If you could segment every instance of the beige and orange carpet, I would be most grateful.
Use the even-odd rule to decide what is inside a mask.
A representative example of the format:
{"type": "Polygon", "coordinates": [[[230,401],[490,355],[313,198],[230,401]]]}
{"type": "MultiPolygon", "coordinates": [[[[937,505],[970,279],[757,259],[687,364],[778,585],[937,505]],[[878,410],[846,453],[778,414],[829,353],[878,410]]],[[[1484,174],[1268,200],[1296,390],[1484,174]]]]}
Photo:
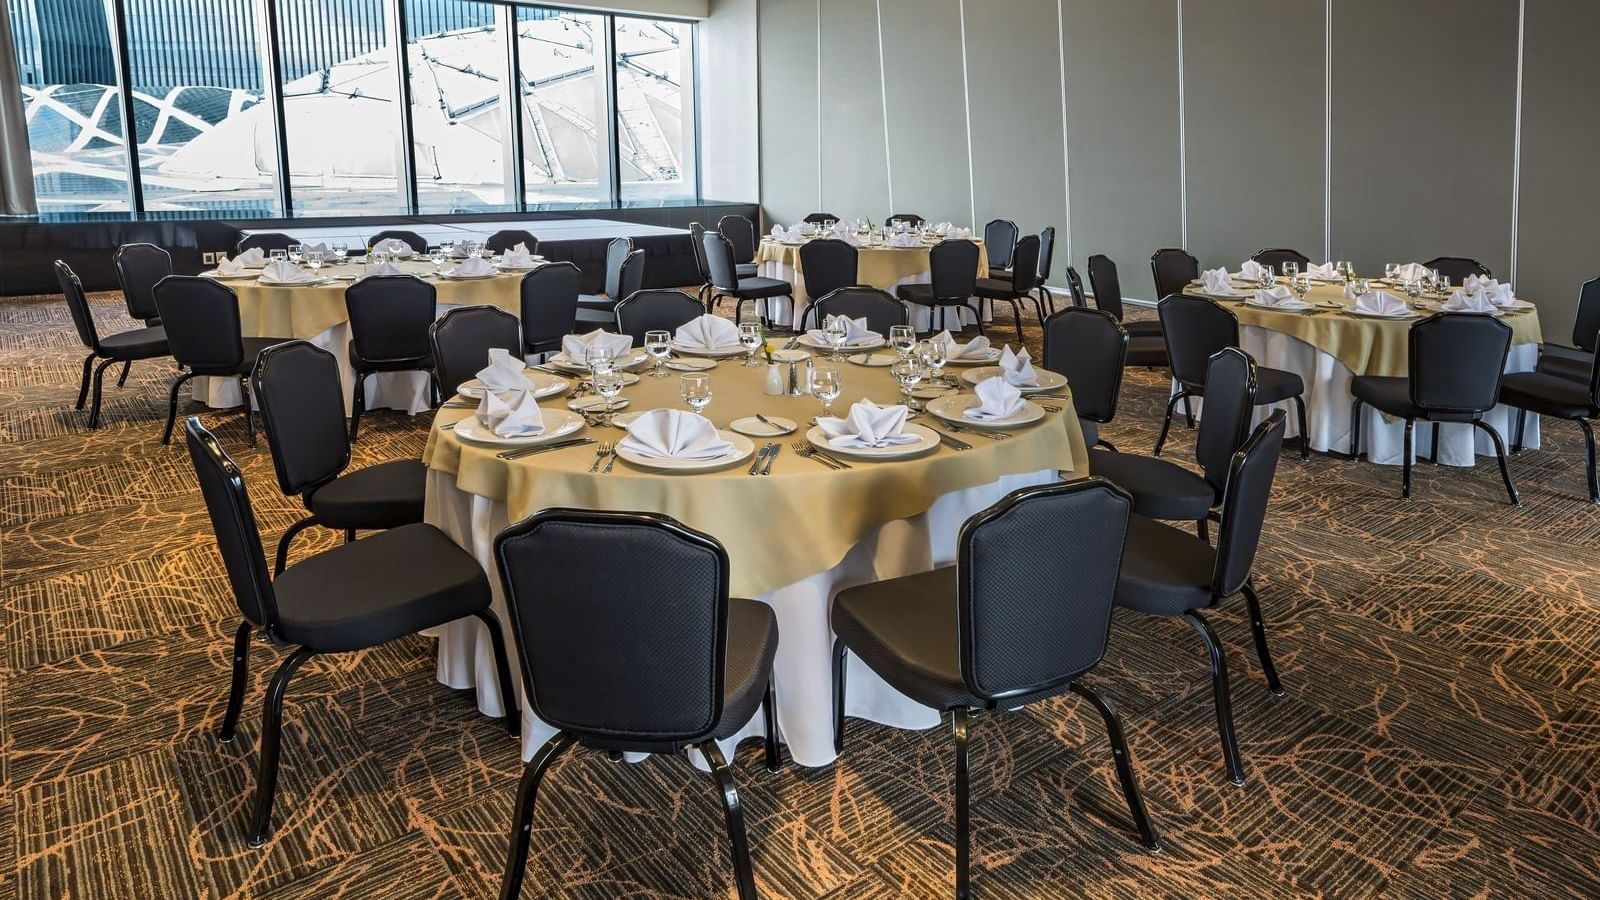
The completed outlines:
{"type": "MultiPolygon", "coordinates": [[[[1091,680],[1122,709],[1146,798],[1167,845],[1163,854],[1142,853],[1131,834],[1098,718],[1071,698],[980,721],[975,728],[974,884],[982,897],[1597,896],[1600,881],[1600,510],[1583,502],[1582,447],[1571,429],[1547,427],[1546,446],[1513,461],[1526,504],[1507,508],[1493,465],[1465,471],[1421,466],[1413,503],[1398,500],[1398,471],[1327,457],[1283,459],[1257,572],[1287,697],[1265,691],[1238,604],[1213,617],[1228,647],[1248,784],[1232,786],[1220,761],[1203,648],[1183,624],[1118,615],[1107,660],[1091,680]]],[[[277,653],[257,644],[241,740],[222,746],[212,736],[224,708],[234,609],[183,449],[158,444],[171,365],[139,363],[125,389],[108,388],[104,428],[91,433],[72,409],[81,354],[63,304],[46,298],[0,303],[0,898],[483,897],[496,893],[519,764],[516,745],[465,696],[434,682],[432,645],[422,638],[307,665],[291,688],[274,837],[262,851],[243,844],[262,692],[277,653]]],[[[736,761],[760,889],[769,898],[947,897],[953,884],[951,756],[947,729],[912,734],[856,722],[846,756],[832,768],[766,774],[752,745],[736,761]]],[[[731,896],[720,810],[710,780],[674,757],[629,766],[589,753],[564,760],[542,793],[525,896],[697,898],[731,896]]],[[[246,472],[268,547],[298,514],[277,492],[266,450],[248,450],[237,413],[205,415],[246,472]]],[[[1157,374],[1132,373],[1110,438],[1127,450],[1151,446],[1165,383],[1157,374]]],[[[426,420],[379,413],[362,432],[356,463],[420,453],[426,420]]],[[[127,327],[115,296],[95,301],[107,327],[127,327]]],[[[303,554],[332,544],[326,532],[298,545],[303,554]]],[[[1181,431],[1170,456],[1186,459],[1192,435],[1181,431]]]]}

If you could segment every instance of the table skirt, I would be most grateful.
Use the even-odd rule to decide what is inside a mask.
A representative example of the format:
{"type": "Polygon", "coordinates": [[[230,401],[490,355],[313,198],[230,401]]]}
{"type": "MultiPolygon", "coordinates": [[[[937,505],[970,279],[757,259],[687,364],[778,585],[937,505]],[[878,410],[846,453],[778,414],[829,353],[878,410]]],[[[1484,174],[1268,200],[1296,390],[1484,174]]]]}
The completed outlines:
{"type": "MultiPolygon", "coordinates": [[[[812,768],[829,764],[836,758],[833,745],[830,607],[833,596],[847,587],[917,573],[953,563],[960,526],[969,518],[1019,488],[1056,481],[1057,472],[1050,470],[1003,477],[989,484],[944,495],[924,514],[891,522],[868,534],[834,567],[753,599],[769,604],[776,614],[780,635],[774,674],[780,733],[795,764],[812,768]]],[[[425,518],[474,555],[490,574],[494,611],[503,623],[509,623],[492,552],[494,537],[508,525],[506,505],[459,489],[452,474],[428,472],[425,518]]],[[[903,696],[852,657],[847,677],[846,714],[898,728],[925,729],[939,725],[941,713],[903,696]]],[[[494,660],[485,627],[470,617],[438,628],[437,679],[456,690],[494,683],[494,660]]],[[[520,672],[515,695],[522,706],[522,753],[526,761],[556,732],[534,716],[524,701],[520,672]]],[[[740,732],[720,745],[728,755],[741,740],[762,735],[763,710],[758,710],[740,732]]],[[[503,715],[496,690],[477,691],[478,710],[489,716],[503,715]]],[[[515,648],[507,648],[517,672],[515,648]]]]}

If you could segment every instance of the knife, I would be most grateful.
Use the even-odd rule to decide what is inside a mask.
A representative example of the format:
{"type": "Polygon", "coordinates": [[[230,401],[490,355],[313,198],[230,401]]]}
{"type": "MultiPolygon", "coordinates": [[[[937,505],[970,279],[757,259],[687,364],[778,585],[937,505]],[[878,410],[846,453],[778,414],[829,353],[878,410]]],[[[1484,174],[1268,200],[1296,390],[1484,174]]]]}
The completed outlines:
{"type": "Polygon", "coordinates": [[[941,442],[955,450],[959,451],[963,451],[972,449],[972,445],[951,436],[942,431],[935,429],[931,429],[940,438],[941,442]]]}
{"type": "Polygon", "coordinates": [[[517,459],[527,456],[583,445],[597,443],[594,438],[576,438],[543,445],[502,452],[496,455],[502,459],[517,459]]]}
{"type": "Polygon", "coordinates": [[[770,475],[771,469],[777,455],[781,452],[782,446],[780,443],[773,443],[771,451],[760,474],[764,476],[770,475]]]}
{"type": "Polygon", "coordinates": [[[747,474],[752,476],[757,475],[762,464],[766,456],[773,448],[773,444],[769,442],[764,444],[757,452],[753,461],[748,470],[747,474]]]}

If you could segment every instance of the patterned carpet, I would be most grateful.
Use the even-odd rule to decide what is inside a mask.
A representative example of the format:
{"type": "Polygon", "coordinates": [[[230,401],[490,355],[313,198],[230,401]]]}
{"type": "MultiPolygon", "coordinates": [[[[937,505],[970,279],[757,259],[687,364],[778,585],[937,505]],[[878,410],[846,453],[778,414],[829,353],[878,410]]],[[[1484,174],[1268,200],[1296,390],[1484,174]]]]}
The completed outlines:
{"type": "MultiPolygon", "coordinates": [[[[1420,466],[1414,503],[1400,502],[1397,470],[1317,456],[1307,465],[1285,453],[1257,572],[1287,697],[1266,692],[1237,600],[1212,618],[1228,648],[1248,784],[1230,785],[1219,754],[1203,648],[1183,624],[1118,614],[1107,661],[1090,679],[1121,708],[1147,800],[1167,847],[1151,856],[1135,844],[1097,716],[1069,698],[975,725],[974,883],[982,897],[1597,896],[1600,882],[1600,511],[1582,501],[1581,442],[1568,426],[1547,427],[1546,446],[1513,461],[1526,503],[1508,508],[1492,464],[1467,471],[1420,466]]],[[[158,444],[170,365],[137,363],[126,389],[108,387],[105,428],[91,434],[71,406],[82,352],[59,300],[0,303],[0,783],[0,898],[483,897],[496,893],[519,764],[516,745],[464,695],[435,683],[430,641],[413,638],[370,652],[312,661],[291,687],[274,838],[258,852],[243,843],[262,693],[276,653],[257,644],[241,740],[223,746],[212,737],[226,698],[229,641],[237,619],[184,450],[158,444]]],[[[752,744],[736,760],[760,890],[767,897],[878,898],[948,896],[953,884],[951,756],[948,729],[913,734],[857,722],[841,765],[766,774],[752,744]]],[[[555,769],[542,796],[525,896],[662,898],[732,896],[720,811],[710,780],[674,757],[630,765],[575,753],[555,769]]],[[[297,516],[276,489],[265,450],[249,451],[236,413],[206,415],[245,471],[269,543],[297,516]]],[[[1165,383],[1153,373],[1131,373],[1119,419],[1104,434],[1127,450],[1151,446],[1165,383]]],[[[420,453],[425,420],[378,413],[363,430],[355,464],[420,453]]],[[[128,327],[116,297],[96,299],[105,327],[128,327]]],[[[1192,435],[1181,429],[1170,457],[1186,460],[1192,435]]],[[[301,554],[331,545],[331,533],[298,542],[301,554]]]]}

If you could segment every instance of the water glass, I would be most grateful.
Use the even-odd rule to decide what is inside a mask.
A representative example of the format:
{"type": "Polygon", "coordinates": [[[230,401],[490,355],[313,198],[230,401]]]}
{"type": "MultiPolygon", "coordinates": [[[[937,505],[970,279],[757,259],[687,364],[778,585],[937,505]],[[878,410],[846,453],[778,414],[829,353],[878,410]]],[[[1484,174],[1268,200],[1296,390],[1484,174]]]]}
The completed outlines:
{"type": "Polygon", "coordinates": [[[447,257],[446,253],[442,247],[438,245],[430,246],[428,255],[434,266],[436,272],[440,271],[447,257]]]}
{"type": "Polygon", "coordinates": [[[1275,285],[1276,279],[1272,266],[1263,264],[1259,267],[1257,281],[1260,288],[1269,289],[1275,285]]]}
{"type": "Polygon", "coordinates": [[[684,401],[695,413],[700,414],[708,406],[712,399],[712,390],[710,376],[705,373],[689,373],[681,376],[680,381],[680,395],[684,401]]]}
{"type": "Polygon", "coordinates": [[[591,379],[597,393],[606,400],[605,409],[605,416],[608,421],[612,415],[614,399],[621,393],[624,381],[622,373],[613,369],[593,373],[591,379]]]}
{"type": "Polygon", "coordinates": [[[345,263],[348,257],[348,244],[345,242],[335,242],[331,244],[331,248],[334,255],[335,263],[341,265],[345,263]]]}
{"type": "Polygon", "coordinates": [[[670,354],[670,346],[671,336],[669,332],[664,330],[652,330],[645,333],[644,340],[644,346],[653,361],[651,376],[658,378],[667,376],[663,364],[670,354]]]}
{"type": "Polygon", "coordinates": [[[759,366],[755,359],[756,352],[764,340],[760,323],[747,322],[738,324],[738,333],[739,341],[746,351],[746,358],[741,367],[750,368],[759,366]]]}
{"type": "Polygon", "coordinates": [[[586,348],[584,361],[591,374],[610,371],[615,367],[612,349],[608,347],[591,346],[586,348]]]}
{"type": "Polygon", "coordinates": [[[890,346],[903,358],[909,357],[916,346],[915,330],[909,325],[892,325],[888,336],[890,346]]]}
{"type": "Polygon", "coordinates": [[[1291,283],[1295,280],[1299,273],[1300,269],[1299,263],[1295,261],[1286,261],[1282,263],[1282,273],[1291,283]]]}
{"type": "Polygon", "coordinates": [[[1357,298],[1365,295],[1371,293],[1371,285],[1369,279],[1365,278],[1357,278],[1354,282],[1354,293],[1357,298]]]}
{"type": "Polygon", "coordinates": [[[819,366],[814,369],[812,380],[812,392],[821,403],[822,407],[821,415],[826,416],[831,415],[831,404],[842,394],[842,378],[837,368],[826,366],[819,366]]]}
{"type": "Polygon", "coordinates": [[[1399,264],[1395,263],[1386,263],[1384,270],[1384,278],[1392,283],[1397,279],[1400,268],[1399,264]]]}
{"type": "Polygon", "coordinates": [[[287,257],[290,262],[298,265],[303,260],[303,252],[302,245],[298,243],[293,243],[288,246],[287,253],[287,257]]]}
{"type": "Polygon", "coordinates": [[[932,375],[931,382],[940,383],[944,381],[942,373],[947,361],[947,347],[943,341],[931,340],[922,343],[919,351],[922,362],[928,369],[932,375]]]}
{"type": "Polygon", "coordinates": [[[1451,280],[1437,269],[1430,270],[1431,285],[1436,292],[1441,294],[1448,293],[1451,287],[1451,280]]]}
{"type": "Polygon", "coordinates": [[[1418,306],[1424,291],[1423,279],[1412,277],[1405,280],[1403,288],[1404,292],[1411,301],[1413,306],[1418,306]]]}
{"type": "Polygon", "coordinates": [[[848,337],[849,327],[849,322],[844,316],[833,316],[826,319],[824,325],[824,335],[831,348],[831,354],[830,359],[837,361],[842,359],[841,352],[844,344],[848,337]]]}
{"type": "Polygon", "coordinates": [[[1299,300],[1303,302],[1309,294],[1312,288],[1312,282],[1309,274],[1302,273],[1294,276],[1291,283],[1293,292],[1299,300]]]}
{"type": "Polygon", "coordinates": [[[314,275],[318,273],[324,261],[324,255],[322,250],[312,250],[304,253],[305,263],[314,275]]]}
{"type": "Polygon", "coordinates": [[[286,252],[281,249],[271,249],[269,252],[269,259],[273,261],[282,261],[286,259],[286,252]]]}
{"type": "Polygon", "coordinates": [[[453,256],[456,242],[453,240],[441,240],[440,247],[446,257],[449,258],[453,256]]]}
{"type": "Polygon", "coordinates": [[[901,387],[903,402],[910,410],[919,411],[921,407],[911,392],[922,380],[924,373],[923,367],[919,361],[909,356],[904,356],[892,365],[891,372],[901,387]]]}

